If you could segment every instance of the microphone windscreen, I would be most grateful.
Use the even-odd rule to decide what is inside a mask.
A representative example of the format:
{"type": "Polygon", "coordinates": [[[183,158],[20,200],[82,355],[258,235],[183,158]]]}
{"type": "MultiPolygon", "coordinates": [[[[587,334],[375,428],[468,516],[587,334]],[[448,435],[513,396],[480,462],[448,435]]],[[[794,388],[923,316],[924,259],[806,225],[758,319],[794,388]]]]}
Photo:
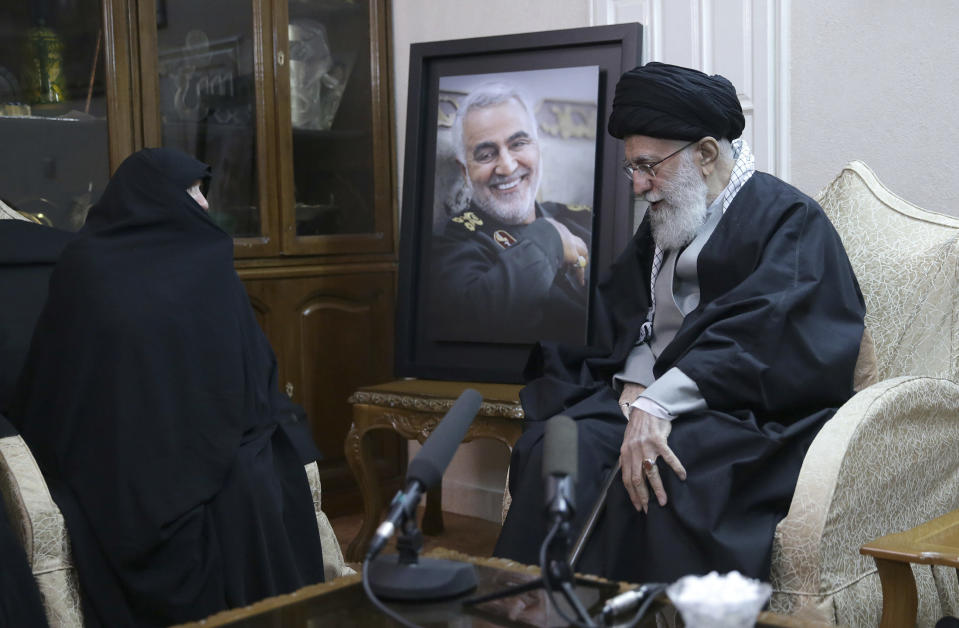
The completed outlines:
{"type": "Polygon", "coordinates": [[[545,429],[543,467],[542,471],[544,479],[548,478],[552,475],[568,475],[575,481],[577,473],[578,447],[577,427],[575,421],[565,415],[558,415],[548,421],[545,429]]]}
{"type": "Polygon", "coordinates": [[[457,448],[462,441],[468,429],[479,410],[482,400],[480,393],[473,389],[466,389],[461,395],[432,432],[408,468],[407,481],[417,480],[427,488],[432,488],[439,485],[443,474],[457,448]]]}

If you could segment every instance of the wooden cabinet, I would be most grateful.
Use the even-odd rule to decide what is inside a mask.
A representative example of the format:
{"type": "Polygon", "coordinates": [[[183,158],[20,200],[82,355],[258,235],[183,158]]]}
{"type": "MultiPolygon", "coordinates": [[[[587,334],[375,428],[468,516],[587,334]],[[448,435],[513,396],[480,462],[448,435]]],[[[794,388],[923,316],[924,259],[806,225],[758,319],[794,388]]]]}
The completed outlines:
{"type": "Polygon", "coordinates": [[[99,197],[113,168],[138,146],[134,131],[134,108],[130,48],[133,40],[126,17],[126,2],[104,3],[99,0],[76,0],[65,4],[41,0],[0,0],[0,199],[36,222],[76,231],[81,226],[91,203],[99,197]]]}
{"type": "MultiPolygon", "coordinates": [[[[0,109],[0,133],[3,139],[0,197],[39,220],[75,230],[83,220],[77,214],[98,197],[110,174],[129,153],[146,146],[178,147],[213,166],[208,196],[214,221],[234,237],[236,266],[277,355],[282,385],[307,409],[317,443],[328,458],[321,464],[325,510],[332,515],[361,509],[360,497],[343,455],[343,441],[351,423],[348,397],[356,388],[392,379],[396,258],[395,164],[390,107],[388,2],[384,0],[85,0],[0,0],[0,104],[22,102],[31,109],[0,109]],[[64,98],[34,95],[17,76],[52,78],[58,62],[65,78],[64,98]]],[[[405,447],[396,439],[379,443],[382,480],[397,484],[405,466],[405,447]]]]}

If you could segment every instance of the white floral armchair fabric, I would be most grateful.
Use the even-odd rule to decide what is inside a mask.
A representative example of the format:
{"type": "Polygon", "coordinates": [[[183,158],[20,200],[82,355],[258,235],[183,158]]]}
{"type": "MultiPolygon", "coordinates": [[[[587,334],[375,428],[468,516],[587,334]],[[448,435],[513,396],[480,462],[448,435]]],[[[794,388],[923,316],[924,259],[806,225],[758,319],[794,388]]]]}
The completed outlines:
{"type": "MultiPolygon", "coordinates": [[[[0,490],[7,512],[25,550],[39,588],[49,624],[53,628],[83,626],[83,621],[76,571],[73,565],[68,535],[62,515],[52,498],[35,460],[26,444],[19,435],[0,438],[0,490]]],[[[328,580],[355,572],[345,564],[341,549],[327,517],[321,508],[321,485],[317,466],[314,462],[306,465],[306,472],[310,483],[323,552],[325,576],[328,580]]]]}
{"type": "MultiPolygon", "coordinates": [[[[866,325],[874,340],[878,382],[860,391],[825,425],[806,454],[788,516],[778,526],[774,540],[771,579],[774,590],[770,605],[772,611],[853,627],[879,625],[883,597],[874,561],[858,552],[861,545],[882,535],[904,530],[959,507],[959,219],[921,209],[889,192],[865,164],[852,161],[818,198],[841,235],[867,303],[866,325]]],[[[914,565],[919,598],[918,625],[931,627],[942,615],[958,613],[959,595],[955,574],[914,565]]]]}
{"type": "Polygon", "coordinates": [[[62,515],[52,498],[35,460],[23,439],[18,435],[0,438],[0,491],[11,523],[23,546],[40,592],[50,628],[61,626],[70,627],[83,625],[77,577],[72,562],[69,541],[62,515]]]}

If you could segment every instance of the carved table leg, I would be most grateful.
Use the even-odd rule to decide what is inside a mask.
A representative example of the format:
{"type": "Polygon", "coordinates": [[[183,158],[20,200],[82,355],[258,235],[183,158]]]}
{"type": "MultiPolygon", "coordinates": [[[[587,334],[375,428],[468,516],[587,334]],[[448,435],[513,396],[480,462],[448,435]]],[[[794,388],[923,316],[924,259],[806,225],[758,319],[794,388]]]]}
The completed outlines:
{"type": "Polygon", "coordinates": [[[357,535],[346,550],[346,560],[352,562],[362,561],[381,515],[382,499],[371,454],[369,450],[370,444],[369,439],[363,439],[368,430],[366,417],[361,407],[354,405],[354,420],[345,442],[345,455],[351,469],[359,484],[363,500],[364,516],[361,527],[357,535]]]}
{"type": "Polygon", "coordinates": [[[910,564],[874,557],[881,583],[883,600],[882,614],[880,628],[894,628],[904,626],[914,626],[916,622],[918,604],[916,584],[910,564]]]}

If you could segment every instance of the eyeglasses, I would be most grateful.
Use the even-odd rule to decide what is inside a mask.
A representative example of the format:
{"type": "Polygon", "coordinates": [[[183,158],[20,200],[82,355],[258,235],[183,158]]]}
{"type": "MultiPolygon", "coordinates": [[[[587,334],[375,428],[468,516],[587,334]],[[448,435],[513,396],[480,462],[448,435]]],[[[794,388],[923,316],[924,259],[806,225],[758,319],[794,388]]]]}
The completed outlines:
{"type": "Polygon", "coordinates": [[[700,140],[696,140],[685,145],[657,162],[646,164],[635,164],[627,160],[623,165],[623,168],[626,178],[633,182],[634,173],[638,172],[650,178],[656,178],[655,168],[672,157],[680,153],[700,140]]]}

